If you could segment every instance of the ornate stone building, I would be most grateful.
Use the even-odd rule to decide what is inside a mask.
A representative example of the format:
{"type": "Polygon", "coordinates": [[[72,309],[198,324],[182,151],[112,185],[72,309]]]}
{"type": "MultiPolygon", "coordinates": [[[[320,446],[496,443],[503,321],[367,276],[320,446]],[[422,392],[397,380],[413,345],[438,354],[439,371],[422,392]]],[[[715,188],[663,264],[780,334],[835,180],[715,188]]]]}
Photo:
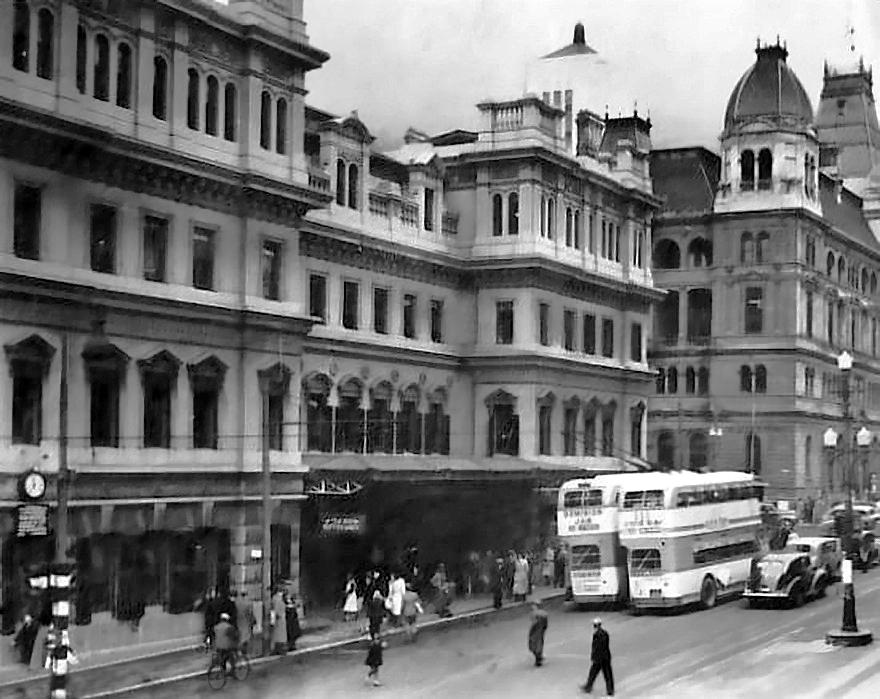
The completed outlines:
{"type": "MultiPolygon", "coordinates": [[[[330,203],[330,178],[312,168],[304,153],[304,77],[329,57],[308,43],[299,0],[215,3],[186,0],[145,3],[102,0],[0,2],[0,345],[0,519],[3,631],[7,634],[28,607],[26,569],[51,555],[51,537],[16,537],[17,479],[33,468],[49,475],[48,505],[54,505],[59,446],[62,363],[66,357],[68,464],[73,474],[69,549],[78,564],[72,635],[77,650],[191,638],[202,631],[192,603],[209,586],[244,588],[259,598],[260,565],[249,553],[260,546],[261,390],[268,392],[273,490],[273,577],[298,579],[300,505],[305,496],[296,424],[302,343],[313,322],[301,294],[297,226],[308,210],[330,203]]],[[[2,643],[0,661],[6,662],[9,643],[2,643]]]]}
{"type": "Polygon", "coordinates": [[[637,116],[605,120],[585,111],[579,115],[578,154],[566,143],[565,112],[531,95],[513,101],[478,104],[480,123],[477,131],[458,130],[431,137],[411,129],[400,149],[381,153],[357,114],[341,119],[312,110],[307,139],[315,164],[331,171],[332,206],[307,215],[300,236],[302,292],[317,323],[306,341],[303,360],[302,447],[315,507],[304,540],[303,569],[334,581],[367,554],[391,561],[411,542],[418,541],[426,564],[442,560],[459,573],[465,552],[529,545],[550,527],[553,504],[542,509],[531,491],[587,470],[616,470],[644,463],[646,399],[653,385],[645,357],[650,305],[657,300],[649,264],[651,218],[657,205],[648,176],[650,123],[637,116]],[[322,527],[344,513],[363,536],[328,541],[322,527]]]}
{"type": "MultiPolygon", "coordinates": [[[[656,284],[669,292],[656,311],[650,357],[656,372],[656,394],[651,403],[650,458],[663,466],[747,469],[761,474],[771,487],[770,496],[792,497],[842,489],[845,458],[839,455],[831,466],[823,448],[822,434],[829,426],[842,433],[840,378],[835,359],[845,349],[854,354],[852,405],[855,431],[864,426],[876,433],[880,416],[880,364],[878,360],[878,276],[880,269],[879,230],[871,213],[880,201],[880,149],[870,73],[861,64],[848,68],[827,68],[817,116],[799,80],[785,61],[789,53],[782,45],[758,46],[756,60],[735,86],[725,111],[720,157],[700,147],[654,151],[651,169],[656,192],[666,200],[655,222],[653,257],[656,284]]],[[[869,491],[876,458],[874,447],[857,458],[857,491],[869,491]]]]}

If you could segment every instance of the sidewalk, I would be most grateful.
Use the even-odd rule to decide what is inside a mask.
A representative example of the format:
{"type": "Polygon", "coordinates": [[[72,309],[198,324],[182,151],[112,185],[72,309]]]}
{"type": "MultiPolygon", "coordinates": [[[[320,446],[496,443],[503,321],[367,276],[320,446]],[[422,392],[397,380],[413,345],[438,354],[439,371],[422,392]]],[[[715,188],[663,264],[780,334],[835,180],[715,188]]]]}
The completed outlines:
{"type": "MultiPolygon", "coordinates": [[[[70,698],[83,699],[108,696],[143,685],[168,682],[203,673],[207,669],[208,658],[196,645],[185,648],[164,648],[145,656],[142,649],[95,653],[81,657],[79,665],[71,669],[68,682],[70,698]]],[[[365,620],[343,622],[339,610],[325,615],[308,615],[303,624],[303,635],[297,643],[297,649],[286,656],[272,656],[254,660],[252,664],[260,664],[346,645],[366,639],[365,620]]],[[[563,589],[537,586],[526,603],[505,602],[501,610],[493,610],[491,595],[483,594],[455,599],[451,606],[452,618],[440,619],[429,606],[428,612],[420,617],[418,628],[422,631],[481,620],[487,616],[525,611],[532,600],[562,601],[563,589]]],[[[32,672],[22,666],[0,670],[0,696],[44,699],[48,690],[48,671],[32,672]]],[[[392,638],[401,634],[403,630],[384,627],[382,631],[392,638]]]]}

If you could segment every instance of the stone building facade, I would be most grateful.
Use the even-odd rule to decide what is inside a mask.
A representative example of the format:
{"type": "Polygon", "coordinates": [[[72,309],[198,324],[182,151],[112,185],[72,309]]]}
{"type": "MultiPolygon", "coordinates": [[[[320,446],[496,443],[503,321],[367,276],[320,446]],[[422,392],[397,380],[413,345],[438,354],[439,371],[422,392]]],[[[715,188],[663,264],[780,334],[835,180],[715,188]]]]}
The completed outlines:
{"type": "Polygon", "coordinates": [[[734,88],[726,110],[719,156],[699,147],[655,151],[652,155],[653,184],[666,203],[655,221],[653,260],[656,284],[669,292],[656,310],[650,358],[656,372],[655,396],[651,403],[651,458],[662,466],[750,470],[761,474],[770,486],[769,495],[788,498],[842,493],[849,456],[856,462],[855,490],[866,496],[872,489],[872,475],[878,469],[876,444],[858,454],[840,446],[833,461],[823,449],[823,434],[828,427],[843,433],[841,379],[836,357],[845,349],[856,357],[851,379],[853,432],[863,426],[876,434],[880,417],[880,365],[878,358],[877,278],[880,273],[879,231],[872,219],[871,163],[876,181],[880,154],[872,135],[877,123],[869,72],[861,65],[842,70],[827,67],[817,118],[809,99],[786,60],[788,52],[782,45],[758,46],[756,61],[734,88]],[[840,114],[833,126],[830,113],[840,114]]]}

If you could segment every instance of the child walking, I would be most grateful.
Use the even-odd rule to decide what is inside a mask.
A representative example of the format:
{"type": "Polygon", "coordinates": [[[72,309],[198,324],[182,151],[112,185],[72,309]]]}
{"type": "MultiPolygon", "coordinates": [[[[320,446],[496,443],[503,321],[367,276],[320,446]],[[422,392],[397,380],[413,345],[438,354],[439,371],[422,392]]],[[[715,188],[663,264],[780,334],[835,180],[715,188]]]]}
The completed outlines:
{"type": "Polygon", "coordinates": [[[377,636],[371,639],[365,663],[370,669],[366,678],[366,682],[372,682],[372,686],[381,686],[378,675],[380,666],[383,664],[383,642],[379,636],[377,636]]]}

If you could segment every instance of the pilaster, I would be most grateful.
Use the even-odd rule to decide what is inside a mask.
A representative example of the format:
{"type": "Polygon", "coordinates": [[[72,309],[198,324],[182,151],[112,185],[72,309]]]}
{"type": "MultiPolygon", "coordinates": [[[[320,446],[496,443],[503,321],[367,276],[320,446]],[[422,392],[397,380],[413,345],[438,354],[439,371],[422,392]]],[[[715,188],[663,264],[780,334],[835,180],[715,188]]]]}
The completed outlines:
{"type": "MultiPolygon", "coordinates": [[[[0,168],[0,254],[13,254],[14,246],[14,178],[9,168],[0,168]]],[[[6,3],[0,3],[0,13],[5,11],[6,3]]],[[[0,34],[7,34],[10,32],[0,32],[0,34]]]]}

